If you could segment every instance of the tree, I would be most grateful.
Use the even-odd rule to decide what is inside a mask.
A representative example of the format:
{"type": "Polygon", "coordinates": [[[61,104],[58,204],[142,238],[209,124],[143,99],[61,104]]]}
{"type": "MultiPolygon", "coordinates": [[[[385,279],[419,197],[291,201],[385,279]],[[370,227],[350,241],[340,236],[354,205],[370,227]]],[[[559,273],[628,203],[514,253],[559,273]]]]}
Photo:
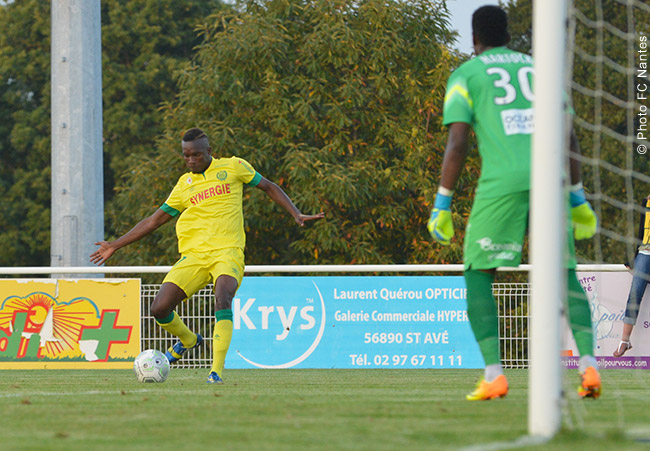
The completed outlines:
{"type": "MultiPolygon", "coordinates": [[[[0,249],[0,266],[49,265],[50,201],[50,12],[49,3],[36,0],[23,0],[0,5],[0,159],[0,249]]],[[[173,99],[178,92],[172,73],[180,69],[200,40],[194,30],[211,13],[223,7],[218,0],[191,0],[180,2],[169,0],[102,0],[102,14],[105,184],[105,195],[109,210],[114,185],[130,167],[131,161],[145,160],[154,153],[154,141],[163,129],[161,103],[173,99]]],[[[113,229],[109,221],[107,230],[113,229]]]]}
{"type": "Polygon", "coordinates": [[[50,185],[49,46],[50,25],[49,16],[49,3],[35,0],[15,2],[0,7],[0,111],[0,250],[0,266],[16,266],[49,263],[50,185]]]}
{"type": "MultiPolygon", "coordinates": [[[[158,143],[158,155],[134,168],[116,197],[122,232],[160,205],[185,167],[179,155],[180,133],[193,125],[205,129],[218,156],[238,155],[250,161],[261,174],[279,183],[304,212],[326,211],[326,219],[298,231],[290,218],[256,189],[244,191],[248,264],[460,262],[462,239],[448,249],[433,245],[425,227],[437,186],[446,137],[440,120],[446,80],[460,58],[448,49],[455,35],[449,30],[448,14],[442,2],[419,0],[410,2],[270,0],[240,2],[236,13],[224,12],[216,15],[200,30],[204,39],[192,61],[184,69],[179,78],[180,93],[177,101],[168,103],[165,110],[166,131],[158,143]]],[[[130,264],[168,262],[176,256],[174,232],[168,227],[156,233],[158,237],[126,247],[116,261],[130,264]]],[[[456,198],[458,229],[463,229],[471,188],[456,198]]],[[[476,184],[476,156],[461,180],[461,185],[476,184]]]]}
{"type": "MultiPolygon", "coordinates": [[[[160,107],[162,103],[172,101],[178,93],[173,72],[180,70],[192,54],[193,48],[202,41],[195,30],[211,14],[223,8],[223,4],[217,0],[201,0],[183,1],[163,0],[129,1],[103,0],[102,5],[104,135],[104,149],[109,165],[109,173],[120,179],[142,156],[155,154],[155,140],[163,132],[163,117],[160,107]]],[[[111,183],[106,192],[110,199],[113,193],[111,183]]]]}

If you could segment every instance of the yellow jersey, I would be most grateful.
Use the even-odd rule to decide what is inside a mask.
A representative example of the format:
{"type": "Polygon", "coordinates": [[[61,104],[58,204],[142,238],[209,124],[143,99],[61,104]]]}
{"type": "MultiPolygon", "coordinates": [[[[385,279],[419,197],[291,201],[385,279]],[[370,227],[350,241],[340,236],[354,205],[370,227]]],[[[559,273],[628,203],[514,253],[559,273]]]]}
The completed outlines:
{"type": "Polygon", "coordinates": [[[167,199],[160,209],[174,217],[179,216],[176,226],[176,232],[178,239],[178,248],[180,253],[199,253],[228,248],[239,248],[243,250],[245,246],[245,238],[242,203],[244,185],[255,186],[259,183],[262,177],[247,161],[236,157],[217,159],[213,158],[208,168],[202,173],[187,172],[181,176],[167,199]]]}

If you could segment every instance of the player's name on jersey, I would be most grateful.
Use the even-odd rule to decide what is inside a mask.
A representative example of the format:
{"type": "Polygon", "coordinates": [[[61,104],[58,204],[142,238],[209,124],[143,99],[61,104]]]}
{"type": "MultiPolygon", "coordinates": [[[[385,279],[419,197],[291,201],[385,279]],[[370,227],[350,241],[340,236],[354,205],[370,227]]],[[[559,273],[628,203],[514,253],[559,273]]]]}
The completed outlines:
{"type": "Polygon", "coordinates": [[[490,54],[483,54],[477,57],[485,64],[505,64],[510,63],[519,64],[517,63],[526,64],[533,64],[533,58],[529,55],[518,53],[492,53],[490,54]]]}

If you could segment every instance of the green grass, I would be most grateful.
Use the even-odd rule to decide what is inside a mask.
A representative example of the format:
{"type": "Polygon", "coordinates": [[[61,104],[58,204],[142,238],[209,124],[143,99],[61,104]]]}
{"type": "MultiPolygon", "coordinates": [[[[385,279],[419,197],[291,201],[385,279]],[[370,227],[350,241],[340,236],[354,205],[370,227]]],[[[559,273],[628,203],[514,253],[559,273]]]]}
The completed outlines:
{"type": "MultiPolygon", "coordinates": [[[[527,370],[507,370],[511,389],[507,398],[485,402],[466,402],[464,397],[482,372],[478,370],[228,370],[225,386],[206,385],[207,370],[175,369],[164,384],[139,384],[130,370],[16,370],[0,372],[0,448],[9,450],[134,449],[209,449],[292,450],[315,449],[383,450],[494,449],[522,449],[527,430],[527,370]]],[[[534,449],[587,449],[591,451],[618,449],[647,449],[650,444],[650,410],[648,405],[649,371],[603,370],[604,394],[599,400],[579,400],[575,394],[577,375],[568,373],[564,428],[553,440],[534,449]]]]}

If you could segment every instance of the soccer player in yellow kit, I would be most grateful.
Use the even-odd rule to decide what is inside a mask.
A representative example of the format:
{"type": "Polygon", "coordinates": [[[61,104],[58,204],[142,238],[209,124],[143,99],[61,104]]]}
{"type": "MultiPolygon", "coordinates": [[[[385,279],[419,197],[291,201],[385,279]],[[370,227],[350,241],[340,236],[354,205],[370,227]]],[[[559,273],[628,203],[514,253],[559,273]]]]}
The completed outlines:
{"type": "Polygon", "coordinates": [[[128,232],[114,241],[101,241],[94,244],[101,246],[91,256],[91,262],[100,265],[110,258],[115,251],[144,237],[177,216],[176,230],[181,257],[166,276],[161,287],[149,309],[159,325],[180,340],[165,353],[171,363],[180,359],[187,350],[201,345],[203,338],[189,329],[175,311],[177,305],[211,282],[214,284],[216,321],[213,336],[213,364],[207,383],[222,383],[225,358],[232,338],[233,327],[231,301],[243,278],[245,237],[242,205],[243,185],[260,188],[275,202],[289,212],[301,227],[307,221],[324,218],[323,212],[313,215],[303,215],[279,186],[263,177],[246,161],[237,157],[216,159],[212,157],[207,135],[201,129],[191,128],[182,137],[182,154],[190,171],[181,176],[165,203],[150,216],[142,220],[128,232]]]}

